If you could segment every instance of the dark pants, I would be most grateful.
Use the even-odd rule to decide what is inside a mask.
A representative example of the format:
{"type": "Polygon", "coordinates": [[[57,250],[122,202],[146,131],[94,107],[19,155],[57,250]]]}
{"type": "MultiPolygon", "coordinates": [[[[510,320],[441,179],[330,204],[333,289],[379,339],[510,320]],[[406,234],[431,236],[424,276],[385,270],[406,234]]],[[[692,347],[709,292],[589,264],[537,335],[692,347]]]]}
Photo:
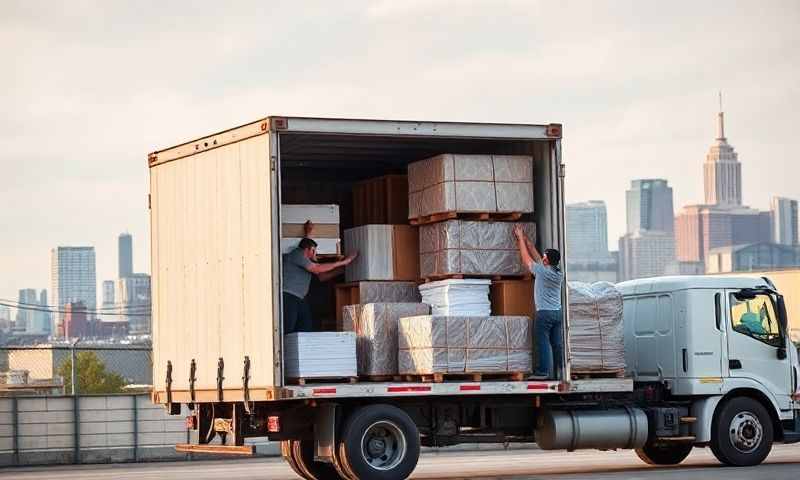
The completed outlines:
{"type": "Polygon", "coordinates": [[[299,332],[308,332],[312,331],[312,317],[310,308],[306,301],[287,292],[283,292],[283,322],[284,334],[299,332]]]}
{"type": "Polygon", "coordinates": [[[538,364],[535,370],[535,375],[545,375],[551,378],[556,378],[557,372],[561,371],[563,352],[562,310],[541,310],[536,312],[535,326],[534,333],[537,350],[538,364]]]}

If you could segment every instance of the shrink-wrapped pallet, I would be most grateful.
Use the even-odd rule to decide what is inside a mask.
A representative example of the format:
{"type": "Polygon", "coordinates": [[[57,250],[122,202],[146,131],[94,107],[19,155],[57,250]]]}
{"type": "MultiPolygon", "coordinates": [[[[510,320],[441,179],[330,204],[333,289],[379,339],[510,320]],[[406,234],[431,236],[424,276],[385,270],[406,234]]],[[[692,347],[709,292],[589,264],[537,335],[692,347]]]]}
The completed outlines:
{"type": "Polygon", "coordinates": [[[284,340],[284,356],[285,374],[287,378],[301,379],[353,377],[357,376],[356,347],[356,335],[352,332],[299,332],[285,335],[284,340]]]}
{"type": "Polygon", "coordinates": [[[490,280],[486,279],[448,279],[419,285],[422,302],[431,306],[432,315],[489,316],[491,312],[491,306],[489,298],[490,280]]]}
{"type": "Polygon", "coordinates": [[[533,161],[531,156],[511,155],[480,155],[443,154],[413,163],[408,166],[409,198],[409,219],[437,213],[450,212],[518,212],[525,213],[533,211],[533,161]]]}
{"type": "Polygon", "coordinates": [[[400,374],[424,375],[428,374],[499,373],[526,373],[532,370],[531,345],[531,318],[522,316],[498,316],[480,317],[458,316],[426,316],[400,318],[398,343],[399,347],[398,362],[400,374]]]}
{"type": "Polygon", "coordinates": [[[622,295],[613,284],[606,282],[598,282],[591,284],[580,282],[568,282],[569,290],[569,314],[570,324],[569,333],[572,370],[580,371],[625,370],[624,344],[623,305],[622,295]]]}
{"type": "Polygon", "coordinates": [[[345,268],[346,282],[378,280],[416,281],[419,277],[419,236],[417,227],[408,225],[365,225],[349,229],[344,231],[345,254],[359,253],[352,263],[345,268]]]}
{"type": "Polygon", "coordinates": [[[429,306],[421,303],[370,303],[372,304],[354,305],[345,307],[345,324],[352,324],[352,329],[356,332],[358,375],[376,376],[396,375],[398,371],[397,355],[398,349],[398,322],[400,318],[429,314],[429,306]]]}
{"type": "Polygon", "coordinates": [[[337,324],[341,325],[343,318],[344,306],[371,303],[419,303],[421,298],[416,282],[408,281],[362,281],[335,285],[335,296],[337,324]]]}
{"type": "MultiPolygon", "coordinates": [[[[419,226],[420,276],[424,278],[452,274],[481,275],[521,275],[530,273],[521,261],[513,232],[514,222],[495,222],[456,220],[446,221],[419,226]]],[[[535,242],[536,236],[535,224],[530,222],[519,222],[528,237],[535,242]]]]}

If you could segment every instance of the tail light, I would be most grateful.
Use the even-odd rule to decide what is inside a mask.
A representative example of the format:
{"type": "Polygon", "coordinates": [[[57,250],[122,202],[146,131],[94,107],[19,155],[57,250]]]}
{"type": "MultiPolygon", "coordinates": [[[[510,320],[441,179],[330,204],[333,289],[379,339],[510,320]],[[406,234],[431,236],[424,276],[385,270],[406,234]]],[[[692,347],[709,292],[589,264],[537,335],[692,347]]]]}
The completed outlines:
{"type": "Polygon", "coordinates": [[[280,420],[279,416],[268,416],[267,429],[269,433],[280,433],[280,420]]]}
{"type": "Polygon", "coordinates": [[[196,430],[197,428],[197,418],[195,415],[191,415],[186,417],[186,428],[190,430],[196,430]]]}

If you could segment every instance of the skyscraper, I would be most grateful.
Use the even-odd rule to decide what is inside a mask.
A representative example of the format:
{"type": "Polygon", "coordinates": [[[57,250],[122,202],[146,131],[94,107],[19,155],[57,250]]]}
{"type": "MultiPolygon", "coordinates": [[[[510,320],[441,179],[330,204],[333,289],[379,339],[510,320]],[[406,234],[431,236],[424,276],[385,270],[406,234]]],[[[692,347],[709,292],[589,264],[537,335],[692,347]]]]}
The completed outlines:
{"type": "Polygon", "coordinates": [[[82,302],[89,311],[90,321],[93,316],[92,312],[96,310],[97,296],[95,253],[94,247],[56,247],[51,250],[51,286],[52,304],[62,312],[55,315],[53,332],[59,332],[58,326],[61,326],[63,332],[64,308],[68,303],[77,302],[82,302]]]}
{"type": "Polygon", "coordinates": [[[115,285],[113,280],[104,280],[102,286],[102,307],[107,310],[115,305],[115,285]]]}
{"type": "Polygon", "coordinates": [[[627,233],[634,233],[639,230],[672,232],[674,228],[673,192],[666,179],[639,179],[631,181],[631,188],[626,193],[627,233]]]}
{"type": "Polygon", "coordinates": [[[798,201],[791,199],[780,197],[773,197],[771,200],[771,216],[772,240],[774,243],[786,245],[798,245],[798,201]]]}
{"type": "Polygon", "coordinates": [[[673,264],[675,257],[675,239],[672,232],[639,230],[633,233],[628,233],[619,239],[619,263],[620,267],[619,276],[620,281],[664,275],[668,265],[673,264]]]}
{"type": "Polygon", "coordinates": [[[704,166],[704,179],[705,205],[737,206],[742,205],[741,172],[741,165],[738,161],[738,156],[734,149],[727,141],[724,130],[724,114],[722,110],[721,93],[720,96],[720,110],[717,116],[717,138],[707,154],[704,166]]]}
{"type": "Polygon", "coordinates": [[[127,232],[119,235],[118,240],[118,278],[124,278],[133,274],[132,236],[127,232]]]}
{"type": "Polygon", "coordinates": [[[567,246],[570,260],[591,260],[606,259],[610,257],[608,246],[607,219],[606,205],[604,201],[590,201],[581,203],[570,204],[566,206],[567,236],[567,246]]]}
{"type": "Polygon", "coordinates": [[[119,278],[115,294],[120,313],[129,314],[122,318],[127,318],[129,323],[129,332],[133,335],[150,334],[151,319],[150,315],[151,295],[150,275],[141,273],[136,273],[127,277],[119,278]]]}
{"type": "Polygon", "coordinates": [[[18,302],[21,308],[17,308],[15,320],[15,326],[14,330],[20,333],[26,333],[30,329],[34,327],[34,322],[37,312],[36,310],[39,305],[39,301],[36,289],[19,289],[18,302]]]}
{"type": "Polygon", "coordinates": [[[42,307],[42,311],[36,312],[35,316],[34,327],[28,330],[31,333],[41,335],[49,333],[52,320],[50,311],[46,311],[48,306],[48,298],[47,289],[40,290],[39,303],[42,307]]]}

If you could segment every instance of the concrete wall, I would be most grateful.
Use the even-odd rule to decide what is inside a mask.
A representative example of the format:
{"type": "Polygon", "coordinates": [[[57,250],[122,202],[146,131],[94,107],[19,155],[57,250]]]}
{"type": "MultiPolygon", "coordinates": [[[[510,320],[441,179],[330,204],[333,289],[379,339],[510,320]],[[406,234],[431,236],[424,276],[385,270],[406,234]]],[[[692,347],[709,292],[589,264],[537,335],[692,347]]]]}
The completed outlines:
{"type": "MultiPolygon", "coordinates": [[[[174,444],[187,442],[185,418],[188,413],[185,406],[181,416],[168,416],[162,406],[152,404],[148,395],[78,396],[78,413],[74,411],[75,398],[68,396],[0,398],[0,466],[78,463],[99,463],[187,459],[186,455],[175,452],[174,444]],[[78,427],[79,452],[76,459],[76,418],[78,427]]],[[[257,446],[257,453],[272,456],[278,452],[276,447],[258,439],[248,439],[257,446]]]]}

